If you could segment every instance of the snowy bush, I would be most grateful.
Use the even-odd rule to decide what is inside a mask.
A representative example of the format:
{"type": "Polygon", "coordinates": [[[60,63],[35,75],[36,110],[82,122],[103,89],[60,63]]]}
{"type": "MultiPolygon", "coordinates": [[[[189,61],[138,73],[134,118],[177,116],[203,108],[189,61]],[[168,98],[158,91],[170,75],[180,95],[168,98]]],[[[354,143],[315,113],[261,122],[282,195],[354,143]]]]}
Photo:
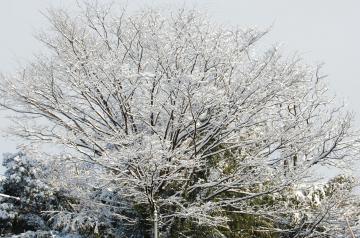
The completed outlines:
{"type": "Polygon", "coordinates": [[[59,195],[58,188],[51,188],[46,182],[50,177],[48,167],[36,160],[27,156],[23,152],[12,154],[5,154],[3,157],[3,165],[5,168],[5,175],[0,184],[0,193],[4,196],[0,196],[0,224],[1,234],[19,234],[17,237],[49,237],[49,232],[50,228],[48,225],[46,213],[42,213],[48,210],[55,210],[61,208],[61,202],[57,196],[59,195]]]}

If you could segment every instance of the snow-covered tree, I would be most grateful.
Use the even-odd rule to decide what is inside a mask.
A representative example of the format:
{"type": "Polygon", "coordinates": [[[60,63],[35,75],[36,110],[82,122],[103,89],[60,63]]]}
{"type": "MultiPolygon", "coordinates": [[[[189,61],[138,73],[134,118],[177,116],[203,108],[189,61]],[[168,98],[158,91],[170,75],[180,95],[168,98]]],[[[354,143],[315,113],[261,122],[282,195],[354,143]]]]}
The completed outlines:
{"type": "MultiPolygon", "coordinates": [[[[298,57],[284,58],[276,47],[259,54],[255,53],[256,43],[267,33],[259,30],[219,26],[197,11],[183,9],[166,13],[153,9],[147,9],[128,15],[126,11],[117,11],[112,7],[87,3],[74,15],[64,10],[53,10],[48,13],[51,29],[38,36],[48,50],[16,75],[3,77],[1,84],[1,105],[18,113],[17,126],[13,133],[34,143],[58,145],[62,148],[60,161],[74,171],[65,186],[77,192],[77,214],[93,214],[92,226],[97,233],[98,218],[104,215],[104,223],[113,221],[148,236],[156,229],[163,237],[197,236],[222,237],[226,234],[236,237],[242,232],[234,229],[240,224],[248,224],[248,230],[256,230],[256,236],[283,236],[308,237],[320,232],[327,233],[327,217],[340,201],[340,196],[331,196],[328,208],[316,209],[314,203],[321,201],[303,202],[302,206],[290,205],[288,199],[279,198],[297,186],[310,184],[309,171],[323,164],[339,166],[357,157],[359,145],[356,136],[351,129],[351,116],[347,114],[328,97],[319,68],[306,65],[298,57]],[[301,222],[295,223],[297,214],[302,218],[301,222]]],[[[55,210],[60,226],[80,217],[55,210]]]]}
{"type": "MultiPolygon", "coordinates": [[[[0,234],[9,236],[20,237],[76,237],[92,235],[119,237],[127,236],[131,233],[135,238],[136,230],[124,227],[122,223],[115,223],[119,220],[112,216],[110,210],[115,211],[110,202],[105,202],[100,206],[86,206],[87,200],[105,201],[112,197],[118,201],[122,200],[115,197],[116,195],[105,189],[103,191],[84,188],[83,175],[81,179],[77,179],[76,174],[82,167],[78,165],[76,171],[57,159],[55,160],[48,157],[46,161],[39,159],[34,159],[22,152],[13,154],[5,154],[3,160],[3,164],[5,168],[5,175],[0,182],[0,234]]],[[[127,206],[127,214],[131,214],[131,207],[127,206]]],[[[93,186],[96,179],[92,179],[93,186]]],[[[86,169],[90,169],[87,165],[86,169]]]]}
{"type": "Polygon", "coordinates": [[[1,234],[5,233],[9,231],[22,232],[23,230],[32,229],[41,230],[46,227],[45,223],[40,217],[38,212],[46,208],[51,207],[51,203],[53,203],[52,191],[43,183],[38,179],[38,175],[41,170],[40,164],[35,160],[28,159],[23,153],[18,153],[16,154],[6,154],[3,158],[3,164],[6,169],[5,175],[0,184],[1,186],[0,210],[1,216],[0,221],[1,234]]]}
{"type": "Polygon", "coordinates": [[[29,231],[24,237],[35,237],[36,231],[39,237],[49,237],[50,231],[45,218],[42,213],[43,210],[47,210],[60,209],[58,198],[56,195],[57,191],[45,183],[48,177],[46,167],[37,160],[27,157],[24,153],[20,152],[15,154],[5,154],[3,158],[3,165],[6,169],[4,178],[0,181],[0,233],[9,235],[12,234],[20,234],[29,231]],[[31,236],[31,231],[34,231],[34,236],[31,236]]]}

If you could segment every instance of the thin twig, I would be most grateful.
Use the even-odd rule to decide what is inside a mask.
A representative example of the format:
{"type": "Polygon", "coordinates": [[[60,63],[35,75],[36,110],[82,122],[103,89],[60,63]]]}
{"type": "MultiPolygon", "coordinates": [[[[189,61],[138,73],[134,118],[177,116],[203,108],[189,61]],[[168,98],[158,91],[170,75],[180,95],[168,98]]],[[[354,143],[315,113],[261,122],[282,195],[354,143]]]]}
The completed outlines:
{"type": "Polygon", "coordinates": [[[347,216],[345,216],[346,222],[349,230],[352,238],[356,238],[350,226],[347,216]]]}
{"type": "Polygon", "coordinates": [[[8,195],[0,193],[0,197],[9,198],[11,198],[19,201],[22,200],[18,197],[8,195]]]}

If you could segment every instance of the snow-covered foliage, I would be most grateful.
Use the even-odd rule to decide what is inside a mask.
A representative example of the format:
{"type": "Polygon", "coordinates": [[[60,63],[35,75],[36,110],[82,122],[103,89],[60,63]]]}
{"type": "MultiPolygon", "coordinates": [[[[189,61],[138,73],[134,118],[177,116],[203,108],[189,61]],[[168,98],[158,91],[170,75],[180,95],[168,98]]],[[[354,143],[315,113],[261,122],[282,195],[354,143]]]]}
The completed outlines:
{"type": "Polygon", "coordinates": [[[19,232],[28,229],[30,226],[32,229],[41,230],[47,227],[38,212],[50,206],[54,199],[52,192],[42,181],[38,179],[38,175],[42,172],[41,167],[35,160],[31,160],[22,153],[18,153],[16,154],[6,154],[3,158],[3,164],[6,169],[4,178],[0,184],[0,193],[7,195],[0,197],[0,228],[2,229],[1,233],[5,233],[9,231],[14,231],[19,232]]]}
{"type": "MultiPolygon", "coordinates": [[[[84,184],[81,178],[76,180],[74,170],[54,160],[46,161],[31,158],[20,152],[15,154],[8,154],[4,155],[3,164],[6,169],[4,178],[0,183],[0,234],[18,234],[13,237],[77,237],[77,234],[88,235],[95,235],[115,237],[121,237],[127,234],[136,234],[135,230],[126,228],[121,223],[117,223],[119,220],[111,214],[110,210],[114,212],[110,198],[116,198],[116,194],[110,191],[104,191],[101,189],[93,189],[89,192],[85,187],[79,188],[84,184]],[[90,206],[86,205],[86,201],[79,198],[90,200],[93,202],[104,202],[95,209],[94,205],[90,206]],[[73,186],[70,190],[69,186],[73,186]]],[[[131,213],[130,207],[126,206],[126,212],[131,213]]],[[[78,164],[77,171],[82,168],[78,164]]],[[[88,165],[85,169],[89,169],[88,165]]]]}
{"type": "Polygon", "coordinates": [[[31,159],[21,152],[16,154],[5,154],[3,157],[3,165],[6,169],[5,178],[2,182],[2,190],[7,194],[16,197],[18,197],[21,201],[22,206],[27,206],[28,211],[35,210],[40,210],[45,207],[51,207],[51,205],[54,201],[53,191],[40,179],[45,176],[47,171],[37,160],[31,159]]]}
{"type": "MultiPolygon", "coordinates": [[[[325,237],[331,235],[335,237],[348,237],[352,228],[353,233],[356,229],[355,227],[349,228],[346,216],[349,215],[347,211],[350,207],[352,209],[358,206],[354,200],[357,197],[351,192],[355,184],[354,177],[338,176],[325,183],[297,184],[288,189],[281,194],[274,194],[274,200],[280,200],[285,209],[292,210],[290,226],[292,227],[292,233],[293,237],[325,237]]],[[[349,216],[351,221],[354,222],[359,221],[359,213],[357,212],[349,216]]]]}
{"type": "Polygon", "coordinates": [[[342,189],[326,195],[326,187],[300,189],[298,184],[307,184],[310,169],[321,164],[341,166],[358,156],[359,142],[351,127],[351,116],[345,113],[328,98],[320,69],[303,64],[299,58],[284,58],[275,47],[258,56],[255,52],[256,45],[266,32],[218,26],[196,11],[183,9],[167,14],[149,8],[129,16],[125,11],[116,12],[110,7],[87,3],[75,17],[62,9],[49,11],[51,30],[38,36],[49,51],[16,75],[5,77],[1,83],[1,105],[20,114],[22,118],[13,133],[35,143],[63,146],[63,152],[48,156],[55,162],[49,163],[46,184],[36,180],[38,165],[24,174],[16,167],[17,174],[8,180],[19,185],[11,195],[20,197],[49,215],[48,223],[55,229],[70,232],[78,232],[89,236],[138,237],[151,235],[154,226],[158,226],[162,237],[198,236],[217,237],[238,237],[240,233],[260,237],[278,236],[307,237],[331,234],[333,208],[342,211],[338,206],[349,193],[342,189]],[[62,191],[63,199],[57,195],[59,207],[51,210],[53,191],[62,191]],[[25,182],[31,189],[16,192],[25,182]]]}

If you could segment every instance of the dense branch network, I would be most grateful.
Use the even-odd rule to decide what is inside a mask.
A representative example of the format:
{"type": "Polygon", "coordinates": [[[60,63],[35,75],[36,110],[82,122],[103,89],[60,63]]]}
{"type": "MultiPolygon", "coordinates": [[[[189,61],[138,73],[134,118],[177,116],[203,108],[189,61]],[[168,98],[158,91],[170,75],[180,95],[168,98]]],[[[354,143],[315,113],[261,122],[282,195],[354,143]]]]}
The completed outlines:
{"type": "MultiPolygon", "coordinates": [[[[34,142],[55,144],[65,146],[68,159],[77,163],[90,163],[95,168],[87,172],[98,175],[99,187],[110,189],[134,206],[142,206],[146,219],[151,219],[154,209],[159,212],[161,232],[168,234],[179,221],[188,220],[197,224],[222,229],[231,219],[229,212],[256,216],[280,225],[267,229],[273,232],[296,232],[280,222],[297,210],[274,202],[266,204],[259,201],[264,198],[285,193],[295,184],[306,181],[309,169],[318,164],[333,164],[356,157],[358,150],[358,143],[350,128],[351,115],[343,114],[341,107],[332,106],[332,99],[326,96],[326,88],[319,73],[320,68],[305,65],[297,58],[284,59],[276,48],[271,48],[259,57],[254,52],[256,44],[266,33],[252,29],[245,30],[220,27],[195,11],[182,9],[165,16],[152,9],[129,15],[124,11],[114,13],[110,8],[84,4],[81,15],[74,17],[61,9],[49,12],[50,32],[39,36],[49,51],[16,75],[4,78],[1,87],[2,106],[21,114],[22,118],[13,133],[34,142]]],[[[307,222],[299,226],[312,235],[318,225],[315,221],[312,228],[307,222]]],[[[318,216],[316,221],[320,224],[324,217],[318,216]]],[[[121,214],[125,221],[131,218],[121,214]]],[[[328,213],[324,206],[322,215],[328,213]]]]}

